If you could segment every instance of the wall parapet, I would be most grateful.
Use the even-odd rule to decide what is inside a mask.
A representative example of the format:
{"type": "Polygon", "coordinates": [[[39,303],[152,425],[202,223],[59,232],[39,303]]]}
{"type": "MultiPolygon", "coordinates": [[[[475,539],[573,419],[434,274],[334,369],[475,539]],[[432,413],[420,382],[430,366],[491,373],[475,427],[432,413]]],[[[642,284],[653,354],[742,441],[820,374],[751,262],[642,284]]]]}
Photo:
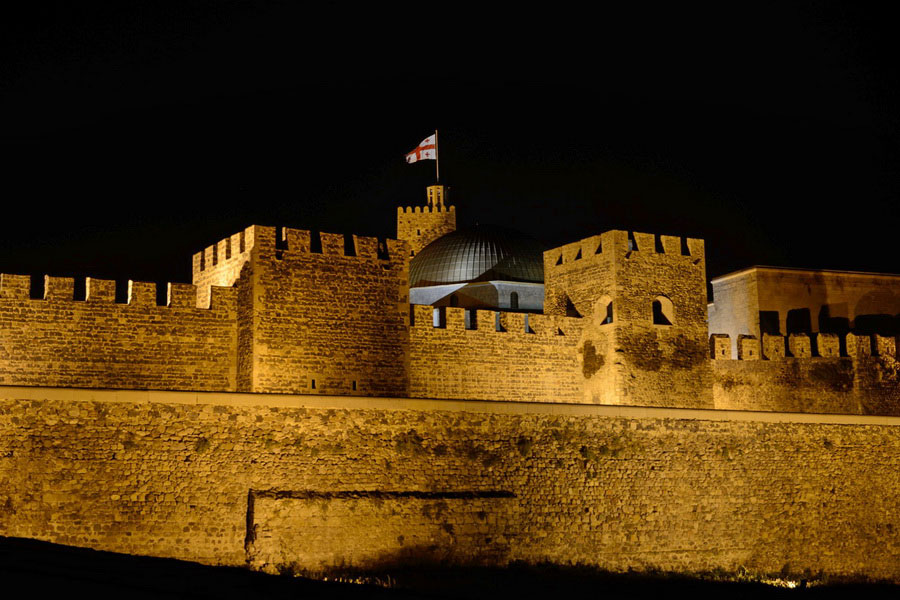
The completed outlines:
{"type": "MultiPolygon", "coordinates": [[[[887,357],[898,359],[898,346],[896,337],[875,334],[867,335],[848,333],[842,336],[832,333],[815,333],[811,334],[791,334],[787,336],[763,334],[762,350],[760,354],[760,342],[754,335],[738,335],[738,353],[737,360],[756,360],[760,358],[771,361],[793,359],[887,357]]],[[[710,357],[714,360],[732,360],[729,334],[710,334],[710,357]]]]}
{"type": "Polygon", "coordinates": [[[439,205],[434,207],[428,206],[398,206],[397,209],[398,215],[413,213],[455,213],[456,211],[455,206],[449,206],[439,205]]]}
{"type": "Polygon", "coordinates": [[[623,255],[633,252],[689,257],[695,260],[704,258],[704,241],[700,239],[620,230],[611,230],[599,235],[591,236],[544,252],[545,269],[571,264],[583,260],[592,260],[600,256],[613,252],[623,255]]]}
{"type": "Polygon", "coordinates": [[[236,295],[231,288],[212,286],[211,301],[202,304],[198,303],[198,286],[191,284],[168,282],[166,286],[165,303],[158,303],[158,283],[128,280],[122,294],[117,294],[118,283],[114,280],[109,280],[90,277],[83,278],[85,294],[84,299],[75,300],[75,287],[76,278],[44,275],[44,292],[41,298],[31,298],[32,277],[28,275],[0,274],[0,299],[12,301],[25,301],[37,304],[48,302],[71,302],[85,305],[114,304],[118,306],[169,308],[230,311],[236,309],[236,295]],[[124,298],[123,302],[116,302],[117,295],[124,298]]]}
{"type": "Polygon", "coordinates": [[[473,331],[502,334],[525,335],[534,335],[538,337],[547,337],[573,335],[578,333],[584,322],[583,318],[541,314],[449,307],[435,308],[429,305],[411,305],[410,326],[417,330],[454,331],[473,331]]]}
{"type": "Polygon", "coordinates": [[[351,234],[343,234],[267,226],[253,225],[193,255],[194,274],[200,274],[233,259],[246,260],[246,253],[255,248],[267,256],[273,255],[277,258],[288,258],[296,254],[314,254],[365,259],[397,260],[406,257],[409,251],[405,249],[406,242],[390,238],[382,239],[351,234]]]}

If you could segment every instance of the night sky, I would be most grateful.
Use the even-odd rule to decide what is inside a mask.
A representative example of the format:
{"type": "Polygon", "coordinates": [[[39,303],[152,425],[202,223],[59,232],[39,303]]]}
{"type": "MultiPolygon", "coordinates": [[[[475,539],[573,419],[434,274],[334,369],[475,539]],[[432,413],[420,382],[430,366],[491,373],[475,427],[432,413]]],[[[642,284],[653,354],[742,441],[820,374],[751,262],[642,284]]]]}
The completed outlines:
{"type": "Polygon", "coordinates": [[[71,275],[154,281],[190,281],[190,255],[252,223],[393,237],[397,206],[424,202],[424,187],[434,180],[434,162],[406,165],[403,155],[436,128],[440,130],[441,174],[462,224],[495,223],[528,232],[550,247],[615,228],[706,238],[709,277],[755,264],[895,272],[900,184],[900,89],[894,20],[867,7],[753,2],[741,7],[690,9],[638,4],[628,12],[600,3],[597,15],[561,8],[529,12],[521,2],[505,12],[478,4],[409,4],[388,13],[383,2],[361,14],[348,6],[310,10],[307,3],[209,3],[133,6],[78,4],[6,20],[0,38],[0,83],[3,233],[0,239],[0,272],[71,275]]]}

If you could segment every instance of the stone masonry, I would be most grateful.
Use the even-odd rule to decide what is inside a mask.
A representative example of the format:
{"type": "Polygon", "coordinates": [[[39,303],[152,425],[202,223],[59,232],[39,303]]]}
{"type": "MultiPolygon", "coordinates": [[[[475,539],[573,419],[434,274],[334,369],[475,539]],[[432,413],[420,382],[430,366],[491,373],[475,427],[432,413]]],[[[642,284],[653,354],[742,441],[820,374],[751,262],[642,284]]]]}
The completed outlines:
{"type": "Polygon", "coordinates": [[[900,580],[900,552],[897,471],[900,466],[900,422],[898,418],[532,403],[402,400],[353,397],[80,390],[0,387],[0,533],[127,553],[172,557],[218,565],[245,565],[272,571],[286,567],[319,572],[340,566],[377,567],[424,560],[466,564],[505,564],[510,561],[577,563],[615,570],[648,569],[693,573],[744,568],[756,573],[827,574],[900,580]]]}
{"type": "Polygon", "coordinates": [[[900,522],[894,509],[900,499],[900,367],[894,334],[814,332],[736,334],[708,330],[703,240],[614,230],[545,252],[544,314],[409,305],[409,258],[429,241],[456,228],[455,210],[444,207],[443,187],[431,186],[429,206],[398,210],[398,241],[252,225],[193,256],[193,284],[170,284],[160,300],[152,283],[132,282],[118,295],[113,282],[89,278],[84,299],[75,299],[75,280],[47,276],[39,298],[29,276],[0,275],[0,534],[116,551],[270,570],[289,567],[318,572],[349,565],[364,568],[424,560],[503,565],[510,561],[581,563],[614,570],[651,569],[696,573],[717,569],[900,579],[900,522]]]}

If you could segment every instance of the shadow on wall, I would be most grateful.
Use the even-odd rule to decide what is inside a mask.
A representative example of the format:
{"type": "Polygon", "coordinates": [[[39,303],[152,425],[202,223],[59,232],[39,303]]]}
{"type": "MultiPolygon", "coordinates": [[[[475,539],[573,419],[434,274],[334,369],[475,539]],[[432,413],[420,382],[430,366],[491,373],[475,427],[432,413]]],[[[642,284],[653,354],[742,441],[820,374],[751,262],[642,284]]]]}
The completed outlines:
{"type": "Polygon", "coordinates": [[[485,285],[474,288],[462,288],[432,304],[433,306],[444,307],[455,307],[479,309],[491,309],[495,307],[501,306],[501,302],[498,290],[490,286],[485,285]]]}
{"type": "Polygon", "coordinates": [[[0,577],[5,591],[11,591],[9,597],[25,597],[13,591],[27,592],[27,598],[46,598],[139,599],[204,598],[222,600],[247,600],[251,598],[299,598],[318,599],[379,597],[394,592],[376,587],[272,576],[237,567],[216,567],[180,560],[138,556],[73,547],[28,539],[0,537],[0,577]]]}
{"type": "Polygon", "coordinates": [[[29,590],[31,597],[66,597],[166,599],[176,597],[247,600],[251,598],[360,598],[467,598],[491,600],[532,598],[579,598],[632,599],[688,596],[695,600],[734,598],[793,598],[799,591],[785,589],[776,585],[811,585],[800,596],[821,599],[857,597],[895,599],[900,591],[899,586],[882,583],[847,583],[823,581],[810,574],[788,572],[773,575],[768,584],[746,574],[737,576],[738,581],[724,579],[720,573],[700,578],[658,573],[610,573],[592,567],[514,564],[506,567],[474,567],[446,565],[424,551],[415,565],[405,562],[410,556],[388,555],[381,562],[381,570],[362,573],[349,570],[330,574],[348,583],[314,581],[293,575],[287,568],[282,576],[261,574],[244,568],[207,566],[183,561],[104,552],[26,539],[0,537],[0,573],[5,589],[29,590]]]}
{"type": "Polygon", "coordinates": [[[781,331],[778,311],[759,311],[760,333],[772,335],[808,334],[815,332],[824,333],[867,335],[877,334],[890,337],[900,335],[900,314],[868,313],[855,313],[856,317],[852,321],[848,316],[848,309],[846,304],[823,305],[818,313],[816,321],[817,327],[813,328],[812,313],[809,308],[791,309],[787,311],[785,327],[786,331],[781,331]]]}
{"type": "Polygon", "coordinates": [[[861,594],[868,598],[897,598],[898,586],[889,584],[830,582],[811,573],[792,573],[788,564],[779,574],[759,575],[744,572],[730,576],[720,573],[709,573],[694,577],[670,573],[630,571],[626,573],[616,573],[589,566],[515,563],[501,567],[468,566],[425,561],[412,564],[399,555],[384,557],[379,569],[362,572],[350,569],[330,573],[328,577],[350,580],[375,580],[390,583],[394,589],[422,594],[429,598],[476,599],[489,600],[539,598],[603,598],[607,600],[678,597],[687,597],[697,600],[732,598],[792,598],[797,595],[819,599],[849,597],[853,594],[861,594]],[[785,588],[806,588],[797,591],[785,588]]]}

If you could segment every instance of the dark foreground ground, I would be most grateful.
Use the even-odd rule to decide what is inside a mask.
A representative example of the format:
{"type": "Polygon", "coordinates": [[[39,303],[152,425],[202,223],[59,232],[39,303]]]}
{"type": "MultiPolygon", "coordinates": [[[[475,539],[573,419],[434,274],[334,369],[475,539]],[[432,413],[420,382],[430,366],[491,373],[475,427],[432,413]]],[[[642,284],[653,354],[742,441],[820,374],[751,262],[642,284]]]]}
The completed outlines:
{"type": "Polygon", "coordinates": [[[175,560],[133,556],[75,548],[31,540],[0,537],[0,597],[11,598],[77,597],[99,599],[135,600],[173,598],[192,598],[221,600],[267,598],[277,599],[358,598],[410,599],[427,598],[521,599],[534,597],[561,600],[576,598],[599,598],[603,599],[689,597],[693,600],[707,599],[774,598],[814,600],[838,598],[900,598],[900,586],[887,584],[809,581],[807,587],[785,588],[758,582],[740,582],[685,578],[667,575],[612,574],[582,567],[516,566],[501,569],[433,566],[391,570],[369,575],[370,584],[325,582],[284,575],[266,575],[238,568],[211,567],[175,560]]]}

